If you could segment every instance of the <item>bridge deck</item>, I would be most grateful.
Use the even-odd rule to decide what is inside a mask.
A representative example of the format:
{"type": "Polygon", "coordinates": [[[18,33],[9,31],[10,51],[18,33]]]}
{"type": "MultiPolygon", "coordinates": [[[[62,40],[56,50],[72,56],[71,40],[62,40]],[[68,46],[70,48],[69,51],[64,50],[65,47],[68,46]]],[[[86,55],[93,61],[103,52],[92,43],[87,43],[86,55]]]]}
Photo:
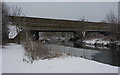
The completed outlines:
{"type": "MultiPolygon", "coordinates": [[[[114,24],[107,23],[103,23],[89,22],[74,21],[70,20],[65,20],[51,19],[38,18],[28,17],[19,17],[20,20],[25,22],[24,25],[23,27],[22,25],[23,30],[30,30],[45,31],[110,31],[111,29],[111,25],[112,25],[114,24]]],[[[10,16],[10,20],[11,22],[15,20],[16,18],[12,16],[10,16]]]]}

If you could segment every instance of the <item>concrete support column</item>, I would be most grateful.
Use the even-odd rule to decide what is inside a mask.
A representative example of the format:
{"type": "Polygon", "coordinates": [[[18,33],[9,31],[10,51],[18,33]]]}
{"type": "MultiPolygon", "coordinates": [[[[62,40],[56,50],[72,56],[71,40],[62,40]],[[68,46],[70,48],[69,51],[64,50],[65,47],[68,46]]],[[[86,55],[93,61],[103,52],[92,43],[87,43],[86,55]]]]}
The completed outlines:
{"type": "Polygon", "coordinates": [[[26,31],[26,39],[30,38],[31,39],[34,41],[37,40],[39,40],[39,31],[26,31]]]}
{"type": "Polygon", "coordinates": [[[86,34],[86,33],[84,30],[82,33],[84,38],[86,34]]]}
{"type": "Polygon", "coordinates": [[[78,31],[80,32],[74,32],[74,47],[78,47],[82,46],[83,36],[83,35],[82,31],[78,31]],[[80,40],[79,41],[79,42],[76,41],[80,40]]]}
{"type": "Polygon", "coordinates": [[[31,31],[25,31],[25,34],[26,40],[29,39],[30,39],[34,40],[34,36],[33,38],[34,33],[31,31]]]}
{"type": "Polygon", "coordinates": [[[37,31],[35,31],[35,40],[39,40],[39,32],[37,31]]]}
{"type": "Polygon", "coordinates": [[[25,35],[26,39],[30,38],[30,31],[25,31],[25,35]]]}
{"type": "Polygon", "coordinates": [[[83,39],[83,35],[82,31],[78,31],[80,32],[74,32],[74,37],[75,41],[79,39],[80,40],[82,41],[83,39]]]}

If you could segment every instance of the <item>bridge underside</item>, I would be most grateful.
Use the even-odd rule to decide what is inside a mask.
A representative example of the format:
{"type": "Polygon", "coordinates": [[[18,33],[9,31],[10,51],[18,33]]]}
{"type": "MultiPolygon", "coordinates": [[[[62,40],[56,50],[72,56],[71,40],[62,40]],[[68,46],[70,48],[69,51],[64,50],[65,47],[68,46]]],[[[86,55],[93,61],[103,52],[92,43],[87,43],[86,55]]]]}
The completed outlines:
{"type": "MultiPolygon", "coordinates": [[[[112,24],[104,23],[88,22],[74,21],[68,20],[64,20],[48,19],[39,18],[25,17],[17,17],[11,16],[10,18],[10,22],[15,22],[17,18],[19,20],[20,20],[20,24],[22,22],[23,22],[22,27],[22,31],[25,32],[24,35],[27,35],[25,34],[30,35],[28,34],[33,35],[33,33],[36,37],[36,39],[37,41],[39,37],[38,33],[41,32],[73,32],[75,37],[78,37],[82,39],[83,35],[83,32],[96,32],[94,31],[103,32],[111,32],[111,25],[114,25],[112,24]]],[[[19,23],[15,23],[18,24],[19,24],[19,23]]]]}

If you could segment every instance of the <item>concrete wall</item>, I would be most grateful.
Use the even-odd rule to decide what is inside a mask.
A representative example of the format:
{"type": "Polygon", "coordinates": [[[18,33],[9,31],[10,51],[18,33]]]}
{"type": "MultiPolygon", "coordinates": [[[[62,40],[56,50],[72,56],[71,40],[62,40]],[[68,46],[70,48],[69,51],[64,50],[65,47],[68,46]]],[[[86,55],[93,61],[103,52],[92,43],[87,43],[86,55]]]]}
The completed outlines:
{"type": "MultiPolygon", "coordinates": [[[[104,23],[90,22],[75,21],[69,20],[65,20],[51,19],[39,18],[25,17],[19,17],[20,20],[25,22],[22,28],[24,29],[22,30],[34,30],[49,31],[110,31],[111,27],[112,24],[104,23]]],[[[15,20],[17,18],[13,17],[10,17],[10,20],[11,22],[15,20]]]]}

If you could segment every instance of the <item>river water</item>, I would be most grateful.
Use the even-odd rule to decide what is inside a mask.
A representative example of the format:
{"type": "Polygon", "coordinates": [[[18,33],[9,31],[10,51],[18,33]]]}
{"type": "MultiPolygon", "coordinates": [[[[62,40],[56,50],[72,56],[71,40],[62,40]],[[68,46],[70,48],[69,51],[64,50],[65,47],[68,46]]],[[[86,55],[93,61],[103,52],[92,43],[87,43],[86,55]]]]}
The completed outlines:
{"type": "Polygon", "coordinates": [[[63,41],[65,42],[59,41],[50,41],[49,44],[52,44],[50,43],[55,44],[56,44],[60,45],[74,47],[74,48],[78,48],[82,49],[80,48],[84,49],[83,52],[81,51],[82,54],[83,53],[88,50],[90,51],[88,53],[87,51],[87,55],[86,53],[83,57],[87,59],[90,59],[91,61],[91,58],[88,57],[92,57],[92,60],[94,60],[102,63],[109,64],[115,66],[120,66],[120,48],[96,48],[92,46],[91,47],[87,47],[79,45],[75,46],[77,45],[74,45],[75,43],[68,41],[63,41]],[[91,52],[95,52],[96,51],[98,52],[91,54],[91,52]],[[89,55],[91,56],[88,56],[89,55]]]}

